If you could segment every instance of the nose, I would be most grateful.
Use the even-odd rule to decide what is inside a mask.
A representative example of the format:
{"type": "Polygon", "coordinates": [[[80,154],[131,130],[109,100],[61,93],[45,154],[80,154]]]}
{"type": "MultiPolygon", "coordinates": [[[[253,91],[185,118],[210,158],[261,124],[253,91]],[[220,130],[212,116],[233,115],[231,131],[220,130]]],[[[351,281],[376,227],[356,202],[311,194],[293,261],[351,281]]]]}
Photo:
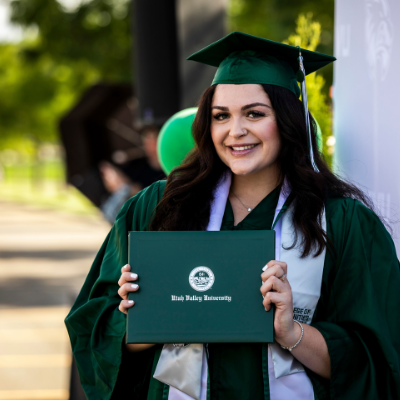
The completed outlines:
{"type": "Polygon", "coordinates": [[[238,119],[233,121],[229,134],[230,137],[237,139],[243,136],[247,135],[248,132],[246,128],[241,124],[240,119],[238,119]]]}

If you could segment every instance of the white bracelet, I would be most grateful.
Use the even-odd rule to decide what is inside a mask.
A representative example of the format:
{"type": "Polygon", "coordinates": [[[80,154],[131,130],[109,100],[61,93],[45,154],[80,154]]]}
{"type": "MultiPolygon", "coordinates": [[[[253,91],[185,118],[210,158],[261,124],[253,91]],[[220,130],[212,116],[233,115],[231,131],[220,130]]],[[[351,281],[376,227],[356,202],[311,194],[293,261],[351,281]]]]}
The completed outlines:
{"type": "Polygon", "coordinates": [[[282,348],[291,352],[296,346],[298,346],[302,339],[304,334],[304,329],[302,325],[299,321],[295,320],[293,321],[300,325],[301,331],[301,335],[299,339],[293,346],[287,347],[281,345],[282,348]]]}

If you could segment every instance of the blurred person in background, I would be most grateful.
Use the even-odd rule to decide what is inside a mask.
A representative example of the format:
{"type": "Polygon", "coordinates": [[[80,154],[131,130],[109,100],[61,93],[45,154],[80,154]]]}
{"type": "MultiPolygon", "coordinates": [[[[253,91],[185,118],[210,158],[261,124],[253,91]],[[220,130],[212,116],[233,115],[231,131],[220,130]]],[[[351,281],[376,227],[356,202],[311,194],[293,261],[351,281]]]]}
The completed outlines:
{"type": "Polygon", "coordinates": [[[156,126],[150,126],[143,129],[142,135],[143,149],[146,157],[135,160],[122,169],[115,166],[108,161],[104,161],[100,163],[99,167],[104,185],[111,194],[109,198],[101,205],[101,210],[106,220],[112,225],[118,213],[123,204],[131,197],[143,189],[160,179],[164,179],[165,175],[161,168],[157,152],[157,142],[159,130],[156,126]]]}

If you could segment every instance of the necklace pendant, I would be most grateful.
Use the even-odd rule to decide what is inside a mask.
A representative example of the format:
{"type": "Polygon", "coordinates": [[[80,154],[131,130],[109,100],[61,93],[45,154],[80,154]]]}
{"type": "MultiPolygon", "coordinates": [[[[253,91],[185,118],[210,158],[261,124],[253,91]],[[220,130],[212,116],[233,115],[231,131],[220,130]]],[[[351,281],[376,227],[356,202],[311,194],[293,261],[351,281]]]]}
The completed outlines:
{"type": "Polygon", "coordinates": [[[250,212],[253,210],[250,208],[248,208],[247,211],[250,212]]]}

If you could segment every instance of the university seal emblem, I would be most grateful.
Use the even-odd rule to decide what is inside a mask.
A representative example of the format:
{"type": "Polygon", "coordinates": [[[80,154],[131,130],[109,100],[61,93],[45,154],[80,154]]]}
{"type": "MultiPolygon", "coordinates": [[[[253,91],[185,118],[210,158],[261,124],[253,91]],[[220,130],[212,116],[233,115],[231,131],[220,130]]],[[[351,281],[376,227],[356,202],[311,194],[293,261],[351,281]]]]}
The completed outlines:
{"type": "Polygon", "coordinates": [[[203,266],[199,266],[192,270],[189,276],[189,282],[192,288],[198,291],[203,292],[209,290],[213,286],[215,279],[213,272],[207,267],[203,266]]]}

